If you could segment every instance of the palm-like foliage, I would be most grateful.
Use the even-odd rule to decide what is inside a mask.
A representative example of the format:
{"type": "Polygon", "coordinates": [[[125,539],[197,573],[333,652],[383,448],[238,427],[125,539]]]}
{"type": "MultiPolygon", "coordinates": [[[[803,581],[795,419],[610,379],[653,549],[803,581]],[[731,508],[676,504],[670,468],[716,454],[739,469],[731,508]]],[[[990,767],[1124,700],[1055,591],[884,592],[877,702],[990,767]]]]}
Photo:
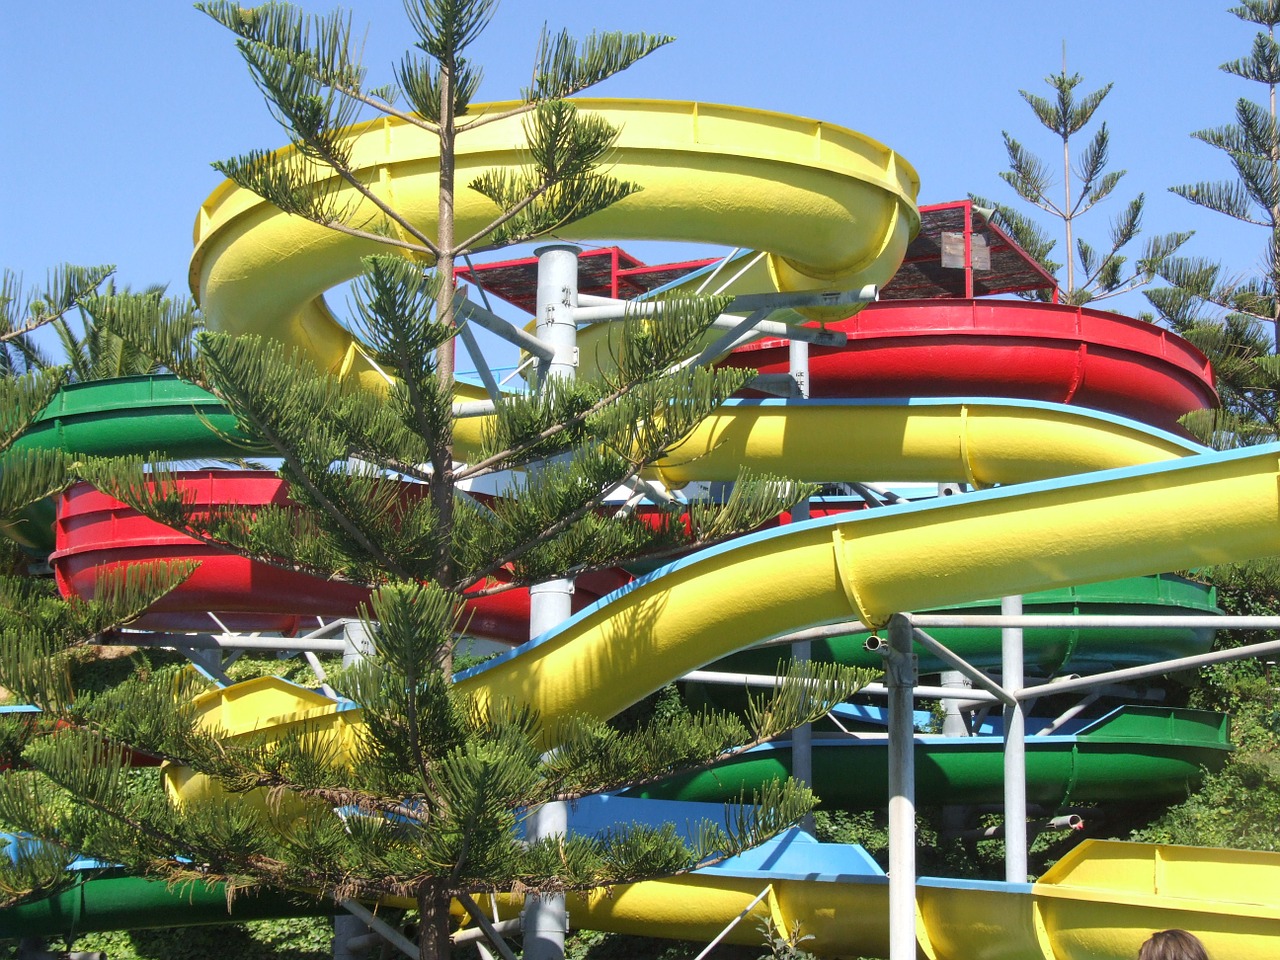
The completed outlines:
{"type": "MultiPolygon", "coordinates": [[[[74,321],[67,313],[60,316],[51,324],[61,356],[60,363],[66,367],[68,379],[73,382],[86,382],[159,373],[162,367],[156,360],[94,322],[92,315],[79,305],[74,321]]],[[[110,296],[116,293],[113,283],[107,282],[100,289],[79,298],[80,304],[97,296],[110,296]]],[[[159,297],[163,294],[163,287],[156,286],[148,289],[144,295],[159,297]]]]}
{"type": "Polygon", "coordinates": [[[6,269],[0,276],[0,376],[9,377],[26,372],[49,367],[51,363],[47,355],[30,336],[41,327],[62,322],[82,298],[95,293],[114,271],[113,266],[82,267],[71,265],[63,265],[50,271],[43,286],[34,290],[25,286],[22,277],[6,269]]]}
{"type": "MultiPolygon", "coordinates": [[[[1105,121],[1100,124],[1082,151],[1072,158],[1072,140],[1088,126],[1112,87],[1111,83],[1078,97],[1076,91],[1084,78],[1062,71],[1045,78],[1054,95],[1047,98],[1025,90],[1019,92],[1043,126],[1061,140],[1061,163],[1057,171],[1007,132],[1002,133],[1011,169],[999,174],[1021,199],[1061,222],[1064,240],[1061,263],[1050,258],[1058,241],[1037,222],[1007,204],[973,195],[974,203],[996,210],[996,221],[1051,274],[1066,266],[1064,298],[1067,303],[1078,304],[1110,298],[1147,284],[1155,278],[1161,265],[1192,235],[1188,232],[1169,233],[1149,238],[1135,261],[1124,251],[1140,236],[1144,194],[1131,199],[1112,221],[1103,245],[1097,246],[1076,235],[1076,222],[1112,195],[1126,172],[1108,170],[1110,137],[1105,121]]],[[[1043,299],[1049,296],[1043,291],[1034,295],[1043,299]]]]}
{"type": "Polygon", "coordinates": [[[1200,260],[1177,262],[1164,275],[1176,286],[1174,291],[1162,292],[1154,302],[1160,312],[1217,348],[1211,327],[1220,320],[1236,330],[1257,325],[1269,327],[1270,345],[1255,351],[1237,346],[1238,334],[1225,341],[1225,354],[1209,353],[1212,360],[1232,377],[1222,385],[1229,394],[1244,380],[1257,392],[1269,390],[1266,354],[1275,353],[1280,340],[1280,158],[1280,129],[1277,125],[1276,88],[1280,80],[1280,46],[1274,34],[1280,19],[1280,5],[1272,0],[1247,0],[1230,11],[1242,20],[1265,28],[1256,33],[1249,56],[1223,64],[1222,71],[1266,86],[1266,106],[1242,97],[1236,104],[1234,123],[1195,132],[1193,137],[1224,153],[1235,176],[1225,181],[1206,181],[1174,187],[1172,191],[1196,204],[1262,230],[1261,268],[1233,278],[1220,265],[1200,260]],[[1239,365],[1257,359],[1263,365],[1241,379],[1239,365]]]}

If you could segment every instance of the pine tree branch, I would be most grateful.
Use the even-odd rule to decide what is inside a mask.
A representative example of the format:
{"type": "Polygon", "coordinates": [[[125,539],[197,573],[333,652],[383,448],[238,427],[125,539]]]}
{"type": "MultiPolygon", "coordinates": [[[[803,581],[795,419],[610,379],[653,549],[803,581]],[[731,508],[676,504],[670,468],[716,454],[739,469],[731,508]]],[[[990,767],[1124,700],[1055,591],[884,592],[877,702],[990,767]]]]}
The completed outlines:
{"type": "Polygon", "coordinates": [[[544,180],[541,184],[505,212],[461,242],[455,245],[451,252],[458,255],[464,252],[477,252],[473,245],[501,228],[546,195],[557,184],[550,180],[544,180]]]}
{"type": "Polygon", "coordinates": [[[459,583],[458,589],[464,591],[478,582],[486,580],[503,568],[519,559],[543,543],[549,541],[601,506],[613,489],[635,478],[645,466],[645,461],[633,461],[631,468],[611,486],[603,490],[576,509],[547,526],[541,531],[494,560],[459,583]]]}
{"type": "Polygon", "coordinates": [[[594,415],[606,409],[638,387],[638,382],[628,382],[611,391],[574,416],[548,427],[524,441],[492,455],[455,472],[454,477],[455,483],[486,474],[510,462],[531,451],[544,442],[584,424],[594,415]]]}
{"type": "MultiPolygon", "coordinates": [[[[359,179],[351,169],[324,142],[313,142],[311,146],[326,164],[363,197],[375,206],[381,213],[420,243],[431,256],[440,257],[440,249],[434,241],[391,206],[378,197],[375,192],[359,179]]],[[[374,234],[380,242],[388,242],[389,238],[374,234]]]]}
{"type": "Polygon", "coordinates": [[[458,135],[462,134],[493,122],[497,122],[526,114],[535,109],[538,104],[534,101],[503,110],[479,114],[473,119],[457,123],[455,130],[458,135]]]}
{"type": "Polygon", "coordinates": [[[335,220],[314,220],[319,226],[360,239],[370,240],[386,246],[406,250],[412,253],[434,256],[439,252],[435,249],[419,243],[414,243],[384,234],[353,227],[341,221],[335,220]]]}
{"type": "Polygon", "coordinates": [[[334,82],[333,87],[338,93],[351,99],[418,128],[434,134],[439,132],[439,125],[418,113],[398,109],[389,100],[366,94],[358,88],[351,87],[334,82]]]}
{"type": "MultiPolygon", "coordinates": [[[[292,447],[286,443],[272,423],[260,417],[249,407],[233,406],[238,416],[243,417],[255,433],[276,451],[290,468],[295,479],[329,519],[347,534],[371,557],[392,575],[404,579],[412,579],[411,574],[377,546],[355,522],[314,483],[304,463],[292,447]]],[[[231,402],[224,394],[224,401],[231,402]]]]}

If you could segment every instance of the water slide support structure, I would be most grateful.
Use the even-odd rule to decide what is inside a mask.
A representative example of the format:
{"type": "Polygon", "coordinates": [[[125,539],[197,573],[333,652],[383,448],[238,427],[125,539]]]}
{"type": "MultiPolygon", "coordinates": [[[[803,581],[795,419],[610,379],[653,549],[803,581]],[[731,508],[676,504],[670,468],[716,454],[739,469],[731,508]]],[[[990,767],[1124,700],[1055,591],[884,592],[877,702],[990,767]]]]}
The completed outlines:
{"type": "Polygon", "coordinates": [[[890,960],[913,960],[916,956],[916,849],[913,689],[917,680],[917,659],[912,649],[912,634],[910,620],[900,614],[892,616],[888,625],[888,643],[879,648],[885,658],[888,699],[889,728],[888,735],[889,791],[888,808],[889,830],[889,930],[890,960]]]}
{"type": "MultiPolygon", "coordinates": [[[[1026,787],[1026,750],[1025,739],[1026,713],[1024,703],[1016,701],[1004,706],[1004,789],[1005,861],[1006,882],[1023,884],[1027,879],[1026,787]]],[[[1018,626],[1006,626],[1001,629],[1002,657],[1001,685],[1006,688],[1021,689],[1024,683],[1024,668],[1023,629],[1018,626]]],[[[1022,614],[1022,596],[1003,597],[1001,604],[1002,616],[1016,616],[1022,614]]]]}
{"type": "MultiPolygon", "coordinates": [[[[572,316],[578,300],[578,246],[565,244],[554,244],[537,248],[536,329],[538,339],[555,350],[552,360],[539,363],[535,386],[539,388],[555,379],[574,380],[577,366],[577,325],[572,316]]],[[[529,898],[523,917],[526,960],[562,960],[568,921],[564,895],[529,898]]],[[[558,626],[572,615],[573,580],[557,579],[530,586],[530,640],[558,626]]],[[[565,802],[545,804],[528,819],[529,838],[533,840],[567,833],[567,811],[565,802]]],[[[536,471],[530,475],[529,482],[537,483],[536,471]]]]}
{"type": "MultiPolygon", "coordinates": [[[[809,399],[809,343],[804,341],[792,338],[789,342],[789,372],[791,380],[789,394],[796,399],[809,399]]],[[[792,731],[792,752],[793,777],[807,785],[811,785],[813,777],[812,762],[812,725],[804,724],[792,731]]],[[[792,645],[792,657],[795,662],[802,663],[811,660],[812,642],[808,640],[799,640],[792,645]]],[[[792,509],[792,522],[810,519],[810,505],[807,499],[796,504],[792,509]]],[[[803,818],[800,825],[810,833],[815,833],[816,826],[812,812],[803,818]]]]}

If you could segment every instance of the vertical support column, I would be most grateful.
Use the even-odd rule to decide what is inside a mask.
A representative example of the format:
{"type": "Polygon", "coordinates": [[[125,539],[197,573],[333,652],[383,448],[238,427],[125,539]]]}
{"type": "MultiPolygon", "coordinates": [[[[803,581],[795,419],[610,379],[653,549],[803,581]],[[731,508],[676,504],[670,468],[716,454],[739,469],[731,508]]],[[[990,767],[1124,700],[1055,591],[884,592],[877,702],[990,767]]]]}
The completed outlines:
{"type": "Polygon", "coordinates": [[[965,221],[963,233],[964,251],[965,297],[971,300],[974,296],[974,270],[972,256],[972,242],[973,206],[972,201],[965,201],[963,207],[965,221]]]}
{"type": "Polygon", "coordinates": [[[553,244],[540,247],[534,251],[538,259],[538,276],[536,290],[536,337],[555,349],[555,356],[549,361],[539,361],[539,385],[556,378],[575,379],[577,363],[577,329],[571,313],[578,303],[578,256],[581,248],[568,244],[553,244]]]}
{"type": "MultiPolygon", "coordinates": [[[[971,735],[968,717],[958,708],[956,699],[943,700],[944,715],[942,726],[943,735],[949,737],[967,737],[971,735]]],[[[953,836],[957,835],[964,829],[969,813],[969,806],[954,804],[944,804],[941,813],[941,822],[945,834],[953,836]]],[[[941,687],[958,691],[972,688],[972,682],[960,671],[942,671],[940,675],[941,687]]]]}
{"type": "MultiPolygon", "coordinates": [[[[1027,882],[1027,863],[1025,721],[1024,705],[1020,701],[1016,706],[1004,708],[1004,815],[1006,858],[1006,881],[1021,883],[1027,882]]],[[[1003,627],[1002,632],[1002,670],[1001,685],[1007,690],[1018,690],[1024,685],[1023,630],[1019,627],[1003,627]]],[[[1005,616],[1020,616],[1022,612],[1022,596],[1002,598],[1001,613],[1005,616]]]]}
{"type": "MultiPolygon", "coordinates": [[[[333,960],[366,960],[367,954],[353,952],[349,945],[351,941],[369,934],[370,929],[364,920],[344,912],[334,916],[333,923],[334,936],[332,946],[333,960]]],[[[373,652],[373,644],[369,628],[363,620],[346,618],[343,622],[343,643],[342,664],[344,668],[352,666],[373,652]]]]}
{"type": "MultiPolygon", "coordinates": [[[[539,363],[538,388],[554,379],[575,377],[577,362],[576,325],[571,315],[578,299],[578,247],[564,243],[539,247],[535,252],[539,259],[536,295],[536,331],[538,338],[556,349],[552,360],[539,363]]],[[[562,960],[568,920],[563,896],[527,899],[523,915],[524,957],[528,960],[562,960]]],[[[573,580],[559,579],[533,585],[530,590],[530,639],[568,620],[572,613],[573,580]]],[[[562,802],[542,806],[527,821],[528,839],[532,841],[567,832],[567,808],[562,802]]],[[[530,483],[537,483],[535,473],[530,476],[530,483]]]]}
{"type": "Polygon", "coordinates": [[[351,950],[349,945],[351,941],[365,936],[370,932],[369,927],[357,917],[343,913],[334,916],[333,923],[334,935],[332,947],[333,960],[368,960],[369,953],[365,952],[357,953],[351,950]]]}
{"type": "MultiPolygon", "coordinates": [[[[798,781],[811,786],[813,782],[812,755],[812,726],[806,723],[792,731],[792,774],[798,781]]],[[[807,399],[809,395],[809,343],[792,339],[789,343],[789,370],[792,380],[791,397],[797,399],[807,399]]],[[[792,657],[795,662],[808,662],[811,657],[811,641],[805,640],[792,644],[792,657]]],[[[792,522],[801,522],[810,519],[810,505],[807,499],[796,504],[792,510],[792,522]]],[[[801,827],[811,833],[815,832],[816,826],[811,812],[801,822],[801,827]]]]}
{"type": "Polygon", "coordinates": [[[368,626],[360,619],[345,619],[343,623],[343,642],[342,667],[349,667],[363,659],[373,652],[373,642],[368,626]]]}
{"type": "MultiPolygon", "coordinates": [[[[943,735],[950,737],[966,737],[971,735],[968,721],[957,705],[957,700],[947,700],[943,702],[944,712],[942,731],[943,735]]],[[[964,674],[958,671],[942,671],[940,675],[940,684],[943,688],[952,689],[959,691],[972,688],[972,684],[964,674]]]]}
{"type": "Polygon", "coordinates": [[[791,396],[795,398],[808,399],[811,393],[810,380],[809,344],[805,341],[791,340],[789,344],[789,370],[792,380],[791,396]]]}
{"type": "Polygon", "coordinates": [[[917,955],[916,936],[916,911],[915,812],[913,691],[916,681],[916,658],[912,651],[912,627],[906,617],[894,614],[888,625],[888,648],[886,655],[889,725],[888,773],[889,793],[889,960],[915,960],[917,955]]]}

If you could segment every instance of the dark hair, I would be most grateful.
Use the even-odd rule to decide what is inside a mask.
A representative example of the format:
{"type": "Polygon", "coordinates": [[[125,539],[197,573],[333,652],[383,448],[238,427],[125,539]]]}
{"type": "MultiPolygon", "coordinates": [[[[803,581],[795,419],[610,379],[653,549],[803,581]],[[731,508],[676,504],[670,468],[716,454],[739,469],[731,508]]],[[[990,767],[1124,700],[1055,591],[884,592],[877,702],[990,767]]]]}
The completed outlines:
{"type": "Polygon", "coordinates": [[[1209,960],[1205,947],[1197,937],[1187,931],[1179,929],[1170,929],[1154,933],[1141,947],[1138,956],[1138,960],[1209,960]]]}

